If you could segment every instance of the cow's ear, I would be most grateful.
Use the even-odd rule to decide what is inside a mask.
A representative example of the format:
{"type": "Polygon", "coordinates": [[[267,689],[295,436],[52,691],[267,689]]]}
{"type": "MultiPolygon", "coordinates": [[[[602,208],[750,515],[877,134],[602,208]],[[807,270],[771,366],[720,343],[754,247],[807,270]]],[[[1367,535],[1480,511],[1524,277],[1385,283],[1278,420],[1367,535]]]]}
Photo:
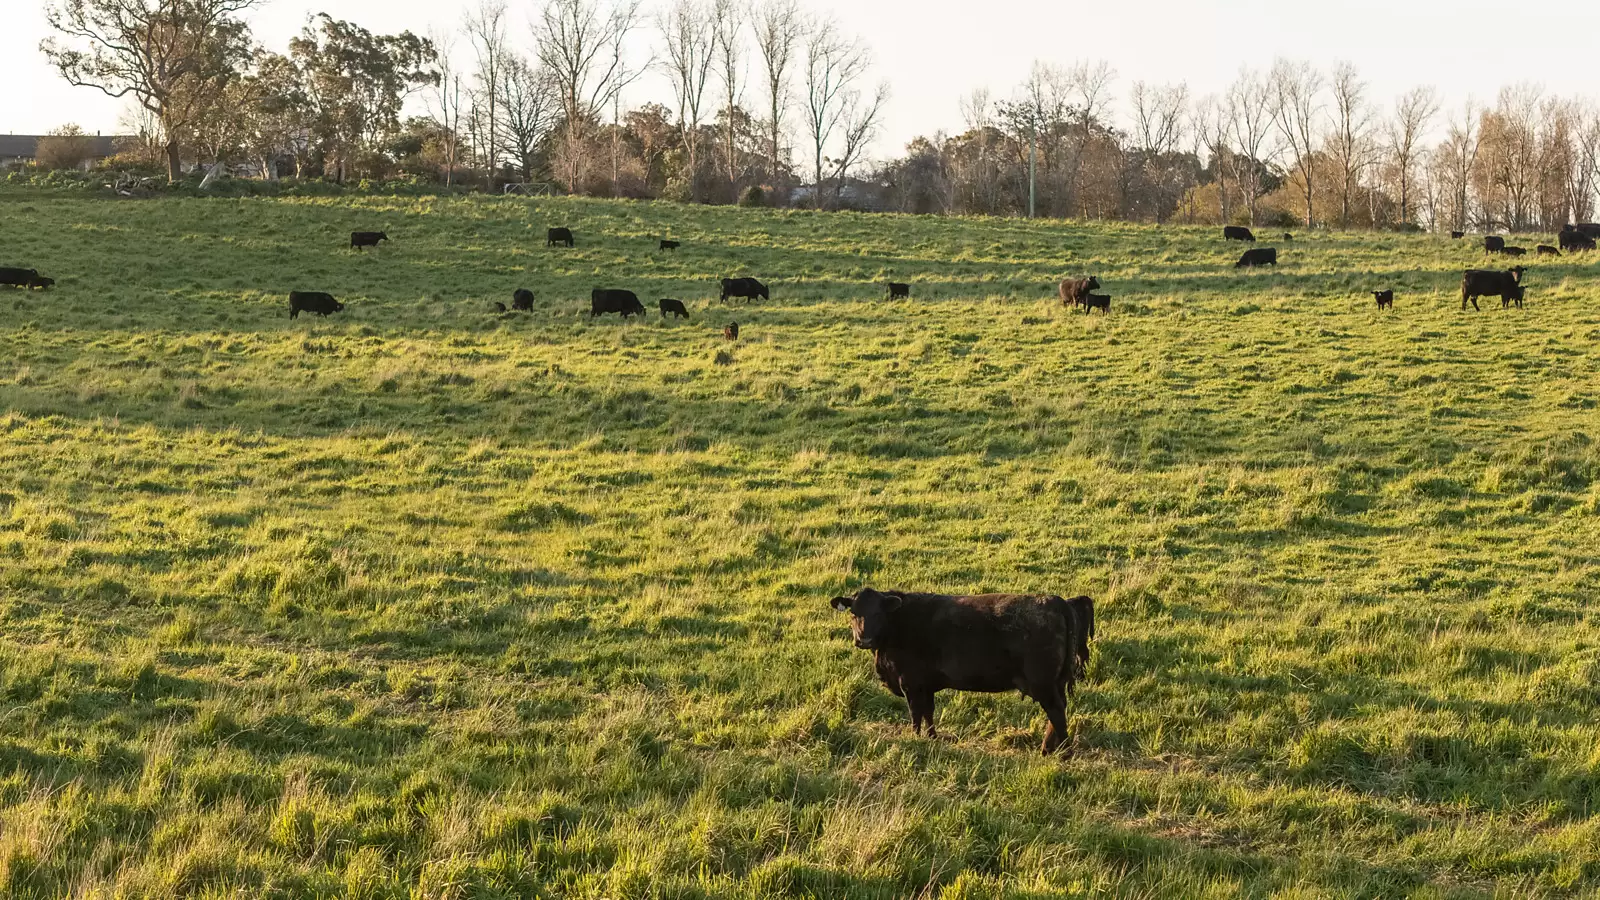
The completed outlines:
{"type": "Polygon", "coordinates": [[[880,592],[885,599],[882,604],[883,608],[887,611],[892,611],[900,607],[905,598],[900,592],[891,591],[887,592],[880,592]]]}
{"type": "Polygon", "coordinates": [[[836,610],[843,612],[850,612],[853,602],[853,598],[845,596],[836,596],[830,601],[830,605],[836,610]]]}

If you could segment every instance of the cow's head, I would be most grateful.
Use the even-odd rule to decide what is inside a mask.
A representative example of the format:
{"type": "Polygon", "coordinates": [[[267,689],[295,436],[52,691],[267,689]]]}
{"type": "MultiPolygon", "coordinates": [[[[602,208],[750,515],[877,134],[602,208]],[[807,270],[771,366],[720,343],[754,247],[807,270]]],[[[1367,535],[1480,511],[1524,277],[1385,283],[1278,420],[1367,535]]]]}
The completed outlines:
{"type": "Polygon", "coordinates": [[[379,232],[376,239],[383,241],[387,241],[388,239],[386,232],[379,232]]]}
{"type": "Polygon", "coordinates": [[[1091,290],[1095,290],[1101,288],[1101,284],[1096,276],[1089,276],[1087,283],[1087,287],[1091,290]]]}
{"type": "Polygon", "coordinates": [[[345,306],[342,302],[336,301],[333,302],[333,307],[335,311],[343,311],[345,308],[345,306]]]}
{"type": "Polygon", "coordinates": [[[1523,266],[1516,266],[1509,270],[1509,273],[1512,274],[1514,280],[1519,284],[1523,275],[1527,268],[1523,266]]]}
{"type": "Polygon", "coordinates": [[[855,645],[860,649],[875,650],[881,645],[890,623],[890,616],[903,602],[903,595],[891,592],[881,592],[868,588],[861,588],[854,597],[836,597],[830,602],[834,609],[851,614],[851,629],[855,645]]]}

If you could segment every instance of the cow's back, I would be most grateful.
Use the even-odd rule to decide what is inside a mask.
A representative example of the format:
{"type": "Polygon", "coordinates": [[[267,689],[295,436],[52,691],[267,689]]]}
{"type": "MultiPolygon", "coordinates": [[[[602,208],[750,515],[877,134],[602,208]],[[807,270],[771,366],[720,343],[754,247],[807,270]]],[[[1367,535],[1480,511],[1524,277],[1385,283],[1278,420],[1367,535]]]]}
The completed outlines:
{"type": "Polygon", "coordinates": [[[897,670],[927,673],[942,687],[979,692],[1000,692],[1016,689],[1030,675],[1058,676],[1067,664],[1072,646],[1072,613],[1062,598],[1045,595],[1001,594],[962,596],[908,593],[894,618],[895,640],[887,654],[897,670]]]}

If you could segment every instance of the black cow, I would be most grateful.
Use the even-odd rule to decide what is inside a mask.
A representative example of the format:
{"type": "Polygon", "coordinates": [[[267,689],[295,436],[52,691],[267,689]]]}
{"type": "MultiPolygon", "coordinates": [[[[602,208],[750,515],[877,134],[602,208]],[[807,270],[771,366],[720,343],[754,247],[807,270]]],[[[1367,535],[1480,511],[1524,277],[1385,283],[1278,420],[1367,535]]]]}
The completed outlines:
{"type": "Polygon", "coordinates": [[[1086,661],[1088,641],[1092,631],[1092,604],[1050,595],[1001,594],[953,596],[862,588],[852,597],[834,597],[831,606],[849,614],[855,646],[874,652],[876,671],[890,690],[906,699],[916,734],[926,725],[929,737],[937,737],[934,718],[936,692],[946,689],[991,693],[1018,691],[1040,703],[1050,722],[1041,750],[1050,755],[1067,742],[1066,702],[1086,661]]]}
{"type": "Polygon", "coordinates": [[[1585,236],[1596,240],[1600,240],[1600,224],[1594,223],[1579,223],[1571,227],[1572,229],[1585,236]]]}
{"type": "Polygon", "coordinates": [[[680,246],[680,242],[673,240],[668,240],[662,239],[659,243],[659,249],[662,251],[677,250],[680,246]]]}
{"type": "Polygon", "coordinates": [[[1503,253],[1506,246],[1504,238],[1500,236],[1491,235],[1484,237],[1484,247],[1486,255],[1488,254],[1503,253]]]}
{"type": "Polygon", "coordinates": [[[1086,278],[1062,280],[1058,287],[1058,294],[1063,306],[1071,306],[1076,307],[1084,304],[1085,299],[1092,290],[1100,289],[1101,285],[1096,276],[1090,276],[1086,278]]]}
{"type": "Polygon", "coordinates": [[[507,312],[507,308],[503,302],[497,301],[494,304],[496,312],[503,314],[507,312]]]}
{"type": "Polygon", "coordinates": [[[1278,261],[1276,248],[1257,248],[1247,250],[1236,264],[1235,268],[1253,267],[1265,265],[1276,265],[1278,261]]]}
{"type": "Polygon", "coordinates": [[[358,232],[351,232],[350,245],[351,249],[360,249],[377,246],[380,241],[387,241],[388,237],[385,232],[358,232]]]}
{"type": "Polygon", "coordinates": [[[1561,249],[1568,252],[1591,251],[1596,250],[1596,240],[1583,234],[1575,229],[1563,231],[1559,236],[1558,241],[1561,249]]]}
{"type": "Polygon", "coordinates": [[[1104,313],[1109,314],[1111,296],[1102,294],[1089,294],[1085,296],[1083,308],[1086,314],[1095,309],[1099,309],[1104,313]]]}
{"type": "Polygon", "coordinates": [[[1240,226],[1224,226],[1224,239],[1228,241],[1234,240],[1248,242],[1253,242],[1257,241],[1250,228],[1240,226]]]}
{"type": "Polygon", "coordinates": [[[289,295],[290,312],[289,317],[294,320],[302,311],[324,316],[341,311],[345,308],[343,304],[335,300],[330,294],[323,292],[311,292],[291,291],[289,295]]]}
{"type": "Polygon", "coordinates": [[[551,247],[561,245],[570,248],[575,247],[575,242],[573,234],[569,228],[561,227],[547,229],[547,247],[551,247]]]}
{"type": "Polygon", "coordinates": [[[1522,257],[1527,253],[1526,249],[1518,246],[1505,246],[1501,252],[1504,255],[1515,257],[1522,257]]]}
{"type": "Polygon", "coordinates": [[[1394,301],[1394,293],[1392,289],[1377,291],[1372,292],[1376,301],[1377,308],[1382,309],[1387,308],[1392,310],[1394,301]]]}
{"type": "Polygon", "coordinates": [[[1284,233],[1282,236],[1282,240],[1286,242],[1291,242],[1294,240],[1294,236],[1290,233],[1284,233]]]}
{"type": "Polygon", "coordinates": [[[514,291],[512,309],[518,311],[532,311],[534,304],[534,295],[529,291],[525,289],[518,289],[514,291]]]}
{"type": "Polygon", "coordinates": [[[1478,297],[1493,296],[1501,297],[1504,307],[1508,299],[1520,306],[1524,295],[1524,289],[1520,282],[1521,277],[1525,269],[1519,267],[1509,270],[1467,270],[1464,274],[1462,285],[1462,310],[1470,302],[1475,310],[1479,310],[1478,297]]]}
{"type": "Polygon", "coordinates": [[[725,301],[731,297],[752,300],[757,298],[764,299],[770,299],[769,288],[754,278],[725,278],[720,280],[721,290],[721,300],[725,301]]]}
{"type": "Polygon", "coordinates": [[[42,290],[47,290],[55,284],[55,279],[42,276],[37,276],[26,286],[31,290],[36,288],[42,290]]]}
{"type": "Polygon", "coordinates": [[[42,282],[53,284],[53,280],[42,278],[36,270],[20,268],[6,267],[0,269],[0,284],[27,289],[40,285],[47,288],[49,285],[42,282]]]}
{"type": "Polygon", "coordinates": [[[1461,231],[1450,231],[1450,238],[1457,240],[1465,238],[1465,233],[1461,231]]]}
{"type": "Polygon", "coordinates": [[[646,309],[633,291],[618,289],[597,289],[592,290],[591,301],[591,318],[607,313],[619,313],[625,318],[631,315],[645,315],[646,309]]]}
{"type": "Polygon", "coordinates": [[[739,326],[737,322],[732,322],[723,327],[723,335],[726,340],[733,341],[737,340],[739,336],[739,326]]]}
{"type": "Polygon", "coordinates": [[[909,299],[910,295],[910,285],[906,283],[888,282],[889,299],[909,299]]]}
{"type": "Polygon", "coordinates": [[[1536,254],[1539,256],[1561,256],[1561,252],[1557,247],[1546,245],[1538,245],[1536,248],[1536,254]]]}
{"type": "Polygon", "coordinates": [[[678,318],[688,319],[689,315],[684,305],[681,301],[674,299],[660,299],[658,302],[658,307],[664,319],[669,313],[678,318]]]}

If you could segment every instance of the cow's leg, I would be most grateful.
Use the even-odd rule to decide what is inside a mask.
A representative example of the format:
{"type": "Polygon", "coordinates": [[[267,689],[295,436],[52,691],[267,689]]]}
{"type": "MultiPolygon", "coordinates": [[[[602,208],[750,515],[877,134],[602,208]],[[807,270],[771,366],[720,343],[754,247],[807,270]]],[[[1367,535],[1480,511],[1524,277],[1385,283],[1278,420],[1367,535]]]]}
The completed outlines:
{"type": "Polygon", "coordinates": [[[921,686],[908,686],[902,681],[903,687],[911,713],[915,730],[918,735],[922,734],[922,724],[926,723],[927,734],[928,738],[937,738],[937,733],[934,723],[935,691],[921,686]]]}
{"type": "Polygon", "coordinates": [[[1068,733],[1066,717],[1066,699],[1063,684],[1058,682],[1039,691],[1038,699],[1049,721],[1049,726],[1040,751],[1045,755],[1054,753],[1068,740],[1068,733]]]}

